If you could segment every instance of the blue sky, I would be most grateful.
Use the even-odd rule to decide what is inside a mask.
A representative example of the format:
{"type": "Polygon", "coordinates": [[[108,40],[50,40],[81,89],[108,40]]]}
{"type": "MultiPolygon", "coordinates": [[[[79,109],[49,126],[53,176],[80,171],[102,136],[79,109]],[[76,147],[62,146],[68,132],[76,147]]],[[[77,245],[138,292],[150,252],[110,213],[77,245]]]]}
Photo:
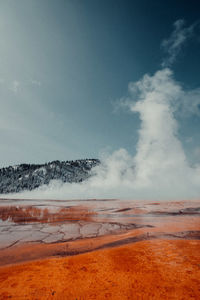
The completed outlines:
{"type": "MultiPolygon", "coordinates": [[[[113,151],[123,147],[133,154],[136,150],[140,120],[137,113],[133,114],[123,109],[114,109],[118,100],[128,95],[128,83],[137,81],[146,73],[153,74],[160,68],[165,54],[161,46],[162,41],[170,36],[175,20],[185,19],[185,26],[189,26],[199,20],[200,1],[158,1],[78,0],[56,0],[9,0],[0,2],[0,120],[0,166],[22,163],[41,163],[57,159],[62,160],[99,157],[102,151],[113,151]]],[[[196,89],[200,86],[200,75],[199,71],[200,59],[200,40],[199,29],[184,45],[172,66],[176,80],[187,90],[196,89]]],[[[190,161],[194,163],[200,161],[200,114],[184,112],[177,110],[176,115],[179,125],[178,136],[190,161]]]]}

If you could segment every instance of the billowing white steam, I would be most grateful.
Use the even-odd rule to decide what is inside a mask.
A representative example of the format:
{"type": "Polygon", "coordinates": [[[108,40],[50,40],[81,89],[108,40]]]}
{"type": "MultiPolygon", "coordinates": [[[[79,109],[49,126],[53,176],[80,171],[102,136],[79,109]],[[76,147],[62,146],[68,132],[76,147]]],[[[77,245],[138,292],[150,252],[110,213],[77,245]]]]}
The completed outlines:
{"type": "Polygon", "coordinates": [[[180,84],[175,81],[171,70],[167,68],[157,71],[153,76],[145,75],[139,82],[129,84],[130,97],[126,104],[134,114],[139,113],[141,121],[141,127],[139,131],[139,139],[137,145],[137,152],[135,156],[131,156],[125,149],[121,149],[115,152],[111,155],[103,159],[102,164],[94,169],[95,175],[88,180],[79,184],[71,184],[54,181],[48,186],[44,186],[36,190],[29,192],[24,192],[13,196],[18,197],[30,198],[73,199],[102,198],[141,199],[175,199],[198,198],[200,195],[200,166],[191,167],[187,161],[181,144],[177,136],[177,122],[174,116],[174,112],[178,106],[182,99],[187,99],[188,93],[183,90],[180,84]]]}

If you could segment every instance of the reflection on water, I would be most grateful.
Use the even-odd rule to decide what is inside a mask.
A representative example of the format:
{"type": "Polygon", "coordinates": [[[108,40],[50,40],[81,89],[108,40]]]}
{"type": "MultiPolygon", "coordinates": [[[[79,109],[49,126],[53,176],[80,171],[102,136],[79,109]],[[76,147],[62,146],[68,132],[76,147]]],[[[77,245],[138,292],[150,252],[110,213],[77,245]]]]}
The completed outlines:
{"type": "Polygon", "coordinates": [[[42,223],[53,223],[67,221],[79,220],[88,221],[92,221],[92,217],[97,213],[91,211],[87,208],[81,207],[72,207],[66,208],[62,207],[58,209],[54,210],[47,208],[40,208],[32,206],[2,206],[0,209],[0,219],[3,221],[9,221],[20,224],[21,223],[25,224],[26,223],[31,223],[35,222],[42,223]]]}
{"type": "Polygon", "coordinates": [[[147,240],[164,239],[184,239],[196,241],[200,239],[200,201],[149,203],[135,201],[129,202],[117,200],[97,201],[52,201],[34,201],[32,198],[31,202],[19,200],[13,201],[12,200],[0,199],[0,265],[32,259],[54,255],[73,255],[107,247],[113,247],[147,240]],[[35,245],[35,249],[33,252],[33,245],[35,245]]]}

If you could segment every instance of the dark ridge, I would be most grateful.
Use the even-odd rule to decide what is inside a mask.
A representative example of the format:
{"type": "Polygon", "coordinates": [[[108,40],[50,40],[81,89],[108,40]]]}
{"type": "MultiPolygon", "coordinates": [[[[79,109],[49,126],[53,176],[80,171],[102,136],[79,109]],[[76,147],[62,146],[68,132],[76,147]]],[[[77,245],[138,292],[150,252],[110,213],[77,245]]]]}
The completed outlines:
{"type": "Polygon", "coordinates": [[[170,240],[168,239],[191,240],[200,240],[200,231],[187,231],[183,232],[179,232],[172,234],[163,233],[155,234],[145,234],[128,238],[108,243],[102,245],[98,247],[91,249],[76,251],[77,250],[69,251],[63,251],[55,253],[51,256],[63,256],[61,257],[68,256],[72,256],[90,252],[103,249],[112,248],[133,243],[149,240],[161,239],[170,240]]]}
{"type": "Polygon", "coordinates": [[[114,211],[117,212],[123,212],[131,210],[131,208],[123,208],[125,209],[121,209],[114,211]]]}
{"type": "Polygon", "coordinates": [[[25,190],[32,190],[37,188],[43,185],[48,185],[51,180],[59,180],[64,183],[66,182],[71,183],[78,183],[88,179],[92,174],[91,172],[92,168],[100,164],[100,161],[97,159],[81,159],[83,160],[62,161],[58,161],[58,160],[43,164],[22,164],[14,166],[10,166],[5,168],[0,168],[0,194],[15,193],[25,190]]]}
{"type": "Polygon", "coordinates": [[[162,216],[169,216],[186,215],[196,215],[200,214],[200,207],[195,208],[191,207],[189,208],[187,208],[176,211],[169,212],[163,211],[152,211],[147,213],[147,215],[162,216]]]}

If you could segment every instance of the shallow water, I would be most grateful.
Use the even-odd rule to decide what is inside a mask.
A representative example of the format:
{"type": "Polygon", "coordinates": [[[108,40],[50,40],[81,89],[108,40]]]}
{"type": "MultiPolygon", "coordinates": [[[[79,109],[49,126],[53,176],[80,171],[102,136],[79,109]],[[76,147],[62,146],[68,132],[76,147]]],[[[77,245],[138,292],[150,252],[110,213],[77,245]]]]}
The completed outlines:
{"type": "Polygon", "coordinates": [[[0,199],[0,299],[116,299],[200,299],[200,201],[160,202],[151,203],[146,201],[101,200],[75,200],[71,201],[37,200],[20,200],[0,199]]]}

